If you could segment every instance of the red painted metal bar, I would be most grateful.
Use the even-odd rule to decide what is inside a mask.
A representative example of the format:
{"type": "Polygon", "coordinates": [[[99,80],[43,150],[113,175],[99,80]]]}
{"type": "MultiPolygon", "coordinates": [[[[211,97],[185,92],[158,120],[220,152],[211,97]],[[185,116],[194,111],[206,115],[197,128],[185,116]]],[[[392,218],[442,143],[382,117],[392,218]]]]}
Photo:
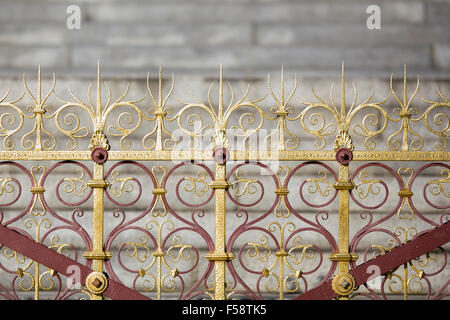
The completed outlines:
{"type": "MultiPolygon", "coordinates": [[[[81,284],[85,285],[86,278],[93,270],[81,264],[76,261],[54,251],[41,244],[36,242],[9,228],[3,225],[0,225],[0,244],[1,244],[47,267],[56,271],[61,274],[69,277],[73,275],[73,269],[67,267],[72,266],[76,266],[80,269],[81,284]]],[[[111,299],[124,300],[144,300],[149,298],[132,289],[127,287],[122,284],[111,279],[108,279],[108,286],[103,294],[111,299]]]]}
{"type": "MultiPolygon", "coordinates": [[[[364,284],[373,273],[368,271],[370,267],[375,265],[379,267],[381,274],[385,274],[408,262],[441,246],[450,241],[450,222],[447,223],[420,235],[403,245],[397,247],[384,254],[373,259],[361,265],[350,271],[355,279],[356,287],[364,284]]],[[[293,300],[328,300],[336,297],[337,295],[333,290],[331,286],[332,279],[321,285],[298,296],[293,300]]]]}

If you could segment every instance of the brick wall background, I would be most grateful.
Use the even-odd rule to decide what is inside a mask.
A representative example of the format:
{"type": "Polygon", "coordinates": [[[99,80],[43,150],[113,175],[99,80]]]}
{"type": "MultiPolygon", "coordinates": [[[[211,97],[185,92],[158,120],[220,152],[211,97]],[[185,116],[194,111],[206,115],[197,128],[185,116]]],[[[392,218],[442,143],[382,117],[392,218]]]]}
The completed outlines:
{"type": "Polygon", "coordinates": [[[279,69],[280,65],[304,72],[325,72],[338,69],[343,58],[349,70],[368,72],[390,72],[406,63],[411,70],[446,76],[450,68],[450,39],[449,26],[450,0],[323,0],[319,1],[309,0],[192,0],[188,1],[176,0],[132,0],[128,1],[108,0],[3,0],[0,5],[0,69],[16,75],[16,71],[34,70],[39,63],[49,71],[60,70],[65,73],[78,74],[92,71],[100,58],[105,71],[118,75],[145,75],[160,65],[182,72],[203,73],[216,72],[218,64],[223,63],[228,72],[251,75],[279,69]],[[366,28],[367,6],[375,3],[381,7],[381,30],[370,30],[366,28]],[[66,29],[67,6],[77,4],[81,10],[81,30],[66,29]]]}

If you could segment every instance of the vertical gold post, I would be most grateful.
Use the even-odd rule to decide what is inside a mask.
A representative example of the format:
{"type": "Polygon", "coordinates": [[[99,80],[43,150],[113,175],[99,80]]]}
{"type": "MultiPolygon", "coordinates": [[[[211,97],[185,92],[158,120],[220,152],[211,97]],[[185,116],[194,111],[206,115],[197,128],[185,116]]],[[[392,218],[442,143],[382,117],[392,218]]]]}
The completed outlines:
{"type": "MultiPolygon", "coordinates": [[[[226,262],[234,258],[234,254],[226,252],[226,190],[229,186],[226,177],[226,161],[222,162],[215,159],[215,180],[210,184],[211,188],[215,190],[215,251],[206,255],[206,259],[215,262],[215,277],[214,296],[215,300],[226,300],[226,287],[225,278],[226,262]]],[[[219,106],[215,128],[216,134],[213,140],[214,150],[222,149],[226,151],[229,147],[225,133],[223,102],[223,72],[222,65],[220,65],[219,86],[219,106]]]]}
{"type": "MultiPolygon", "coordinates": [[[[349,169],[348,165],[339,164],[339,179],[337,188],[339,191],[339,210],[338,227],[339,225],[338,243],[339,253],[342,255],[348,255],[349,235],[349,191],[352,186],[349,182],[349,169]]],[[[346,118],[345,91],[345,84],[344,61],[342,61],[341,78],[341,122],[344,123],[346,118]]],[[[339,261],[339,272],[343,272],[347,273],[349,269],[348,261],[339,261]]],[[[345,130],[344,129],[341,125],[341,130],[345,130]]]]}
{"type": "MultiPolygon", "coordinates": [[[[34,280],[35,282],[34,287],[35,291],[34,294],[35,300],[39,300],[39,263],[36,261],[34,261],[35,269],[35,275],[34,280]]],[[[35,241],[39,243],[40,235],[40,223],[37,223],[35,220],[36,226],[36,236],[35,241]]]]}
{"type": "Polygon", "coordinates": [[[406,107],[408,102],[407,99],[407,79],[406,63],[404,66],[404,70],[403,91],[403,104],[402,121],[403,132],[402,133],[402,151],[407,151],[409,150],[408,143],[408,138],[409,122],[409,118],[410,114],[406,107]]]}
{"type": "Polygon", "coordinates": [[[38,105],[35,106],[34,110],[36,118],[36,137],[35,150],[40,151],[42,151],[42,144],[41,140],[42,130],[42,115],[44,110],[42,108],[42,96],[41,75],[41,68],[39,64],[38,69],[38,92],[37,101],[38,105]]]}
{"type": "MultiPolygon", "coordinates": [[[[103,240],[104,234],[103,230],[104,226],[104,189],[109,185],[104,179],[104,168],[103,164],[94,163],[94,179],[88,182],[88,186],[94,189],[93,194],[93,250],[91,251],[85,252],[84,257],[87,259],[93,260],[93,265],[92,265],[94,272],[103,272],[103,261],[111,258],[111,253],[104,251],[103,244],[103,240]]],[[[95,300],[102,300],[103,298],[102,294],[92,294],[92,298],[95,300]]]]}
{"type": "Polygon", "coordinates": [[[338,252],[330,255],[330,260],[338,263],[339,273],[333,278],[332,285],[334,291],[339,294],[339,299],[348,299],[348,295],[354,290],[355,286],[354,278],[349,273],[349,263],[358,259],[357,255],[349,252],[349,191],[354,188],[354,184],[349,179],[349,169],[347,165],[339,164],[339,181],[334,186],[339,192],[339,197],[338,236],[338,252]]]}
{"type": "MultiPolygon", "coordinates": [[[[100,162],[93,159],[97,157],[94,152],[91,157],[94,161],[93,179],[86,184],[93,189],[93,223],[92,250],[84,253],[85,258],[93,261],[92,265],[94,273],[103,273],[103,261],[111,258],[111,253],[104,251],[104,197],[104,189],[108,187],[108,183],[104,178],[104,161],[100,162]]],[[[90,144],[89,149],[92,151],[99,147],[106,153],[109,148],[106,137],[103,132],[102,115],[101,86],[100,69],[100,62],[98,62],[97,79],[97,96],[96,107],[95,132],[90,144]]],[[[88,289],[92,292],[91,298],[95,300],[103,300],[103,294],[93,291],[88,285],[88,289]]],[[[93,277],[98,279],[98,274],[93,277]]]]}
{"type": "MultiPolygon", "coordinates": [[[[349,189],[340,187],[339,192],[339,209],[338,225],[339,227],[338,242],[339,254],[348,254],[349,240],[349,189]]],[[[348,183],[349,175],[349,168],[345,165],[339,164],[339,182],[343,183],[341,184],[348,183]]],[[[348,272],[349,268],[348,261],[339,261],[339,272],[348,272]]]]}
{"type": "Polygon", "coordinates": [[[157,128],[156,135],[156,139],[155,150],[163,150],[162,134],[163,126],[163,118],[165,114],[165,112],[163,108],[162,93],[162,69],[160,66],[159,71],[158,91],[159,95],[158,100],[158,105],[155,112],[156,118],[156,124],[157,128]]]}
{"type": "Polygon", "coordinates": [[[352,151],[354,148],[348,131],[348,127],[345,100],[345,85],[344,62],[342,62],[341,85],[341,112],[339,122],[340,132],[336,138],[334,150],[337,152],[336,157],[338,162],[339,170],[338,182],[333,186],[338,192],[339,199],[338,218],[338,252],[330,255],[330,260],[338,263],[338,267],[339,273],[333,278],[332,285],[333,290],[339,295],[339,299],[347,299],[348,295],[354,290],[355,282],[353,276],[349,274],[349,262],[357,260],[357,255],[349,252],[349,193],[355,186],[349,179],[349,164],[353,156],[352,151]]]}
{"type": "Polygon", "coordinates": [[[39,300],[39,263],[36,261],[34,262],[35,266],[35,287],[34,285],[35,292],[34,296],[35,300],[39,300]]]}
{"type": "Polygon", "coordinates": [[[285,241],[284,238],[284,229],[286,225],[280,228],[280,242],[281,246],[279,250],[275,254],[277,258],[280,262],[280,271],[278,280],[279,292],[279,298],[280,300],[284,300],[284,279],[285,275],[284,268],[285,259],[288,254],[285,250],[284,245],[285,241]]]}
{"type": "Polygon", "coordinates": [[[285,108],[285,99],[284,95],[285,91],[284,86],[284,68],[282,65],[281,78],[281,95],[280,97],[281,103],[280,103],[282,110],[278,110],[278,128],[280,136],[279,137],[279,143],[278,150],[283,151],[287,150],[286,149],[285,144],[285,138],[284,134],[286,129],[287,129],[286,124],[286,115],[288,114],[285,108]]]}
{"type": "Polygon", "coordinates": [[[210,186],[215,189],[215,253],[207,255],[207,259],[211,261],[215,261],[215,292],[214,296],[216,300],[225,300],[225,264],[227,260],[227,254],[225,251],[225,219],[226,205],[225,201],[226,189],[229,185],[226,181],[226,165],[216,163],[215,170],[215,180],[210,186]]]}
{"type": "Polygon", "coordinates": [[[161,281],[162,275],[162,260],[161,256],[158,256],[157,259],[158,264],[157,265],[157,280],[158,278],[157,285],[157,300],[161,300],[161,285],[162,279],[161,281]]]}
{"type": "Polygon", "coordinates": [[[284,265],[285,261],[284,257],[279,257],[280,265],[280,271],[279,280],[278,278],[280,292],[279,293],[279,298],[280,300],[284,300],[284,281],[283,281],[285,276],[284,271],[284,265]]]}
{"type": "Polygon", "coordinates": [[[164,222],[161,224],[157,224],[158,232],[157,245],[158,247],[154,254],[157,260],[157,283],[156,281],[157,287],[157,300],[161,300],[162,282],[162,260],[165,254],[161,246],[162,246],[162,229],[164,222]]]}
{"type": "MultiPolygon", "coordinates": [[[[35,242],[40,243],[40,231],[41,223],[47,221],[48,223],[48,218],[42,218],[39,222],[32,216],[40,215],[45,217],[45,207],[43,213],[35,209],[35,205],[39,198],[45,191],[41,184],[41,181],[38,183],[34,175],[33,171],[35,167],[31,169],[33,181],[33,185],[30,190],[34,197],[34,201],[32,206],[29,211],[31,216],[30,220],[34,222],[35,226],[35,242]],[[36,210],[37,213],[38,214],[33,214],[33,210],[36,210]]],[[[40,285],[40,265],[38,261],[34,261],[34,299],[39,301],[40,293],[39,295],[40,285]]],[[[38,166],[38,171],[40,170],[38,166]]]]}
{"type": "MultiPolygon", "coordinates": [[[[94,191],[93,222],[93,228],[94,232],[93,237],[93,248],[94,252],[99,252],[103,251],[103,188],[99,187],[94,187],[94,191]]],[[[104,169],[103,165],[94,164],[94,180],[103,180],[103,173],[104,169]]],[[[93,270],[99,272],[103,272],[103,265],[102,260],[95,259],[93,262],[93,270]]]]}
{"type": "MultiPolygon", "coordinates": [[[[93,220],[93,252],[103,252],[103,188],[95,187],[93,193],[94,191],[93,220]]],[[[94,164],[94,180],[103,180],[103,173],[104,169],[103,165],[94,164]]],[[[93,270],[96,272],[103,272],[103,259],[93,259],[93,270]]],[[[93,295],[94,300],[101,300],[103,296],[99,295],[93,295]]]]}
{"type": "Polygon", "coordinates": [[[230,252],[226,252],[226,240],[225,236],[226,228],[226,189],[230,186],[226,180],[226,165],[216,163],[215,172],[215,180],[210,184],[211,188],[215,189],[215,251],[206,255],[206,259],[215,262],[215,285],[214,287],[215,291],[214,296],[215,300],[226,300],[226,287],[225,278],[226,262],[232,260],[235,256],[230,252]]]}

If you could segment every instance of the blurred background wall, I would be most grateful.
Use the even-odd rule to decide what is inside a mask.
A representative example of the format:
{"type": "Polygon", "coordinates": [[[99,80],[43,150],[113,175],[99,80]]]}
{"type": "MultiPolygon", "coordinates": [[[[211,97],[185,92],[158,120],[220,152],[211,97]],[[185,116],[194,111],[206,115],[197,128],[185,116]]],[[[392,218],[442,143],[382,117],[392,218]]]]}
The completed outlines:
{"type": "Polygon", "coordinates": [[[426,74],[447,76],[450,69],[450,1],[446,0],[298,0],[164,0],[125,0],[2,0],[0,4],[0,72],[15,75],[25,70],[35,70],[38,63],[48,71],[56,71],[60,74],[83,74],[92,72],[100,58],[104,72],[117,75],[141,76],[161,65],[174,71],[198,74],[216,73],[217,67],[221,62],[227,71],[244,75],[253,75],[279,69],[282,64],[291,71],[300,71],[304,74],[339,70],[341,60],[345,60],[347,69],[368,74],[392,72],[407,64],[410,70],[426,74]],[[370,15],[366,11],[369,5],[378,5],[381,10],[381,29],[369,30],[366,23],[370,15]],[[70,30],[65,26],[70,15],[66,10],[71,4],[80,7],[80,29],[70,30]]]}

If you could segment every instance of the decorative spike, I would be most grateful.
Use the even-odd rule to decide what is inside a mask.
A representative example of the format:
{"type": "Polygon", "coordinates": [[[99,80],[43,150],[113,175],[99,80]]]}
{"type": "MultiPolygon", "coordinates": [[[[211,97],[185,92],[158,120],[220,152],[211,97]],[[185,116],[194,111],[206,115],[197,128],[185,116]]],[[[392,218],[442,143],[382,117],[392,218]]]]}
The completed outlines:
{"type": "Polygon", "coordinates": [[[290,101],[294,95],[297,89],[298,85],[297,75],[295,72],[294,77],[294,87],[290,95],[286,101],[285,105],[289,104],[290,101]]]}
{"type": "Polygon", "coordinates": [[[219,81],[219,104],[218,117],[220,121],[220,123],[223,119],[223,68],[222,64],[220,64],[219,81]]]}
{"type": "Polygon", "coordinates": [[[403,107],[406,107],[407,103],[407,77],[406,64],[404,64],[404,70],[403,87],[403,107]]]}
{"type": "Polygon", "coordinates": [[[158,103],[156,101],[155,97],[154,97],[152,92],[150,88],[149,81],[149,72],[147,75],[147,90],[150,95],[151,98],[156,108],[157,106],[158,108],[158,103]]]}
{"type": "Polygon", "coordinates": [[[39,63],[38,68],[38,96],[37,101],[38,99],[39,104],[41,104],[42,91],[41,86],[41,67],[39,63]]]}
{"type": "Polygon", "coordinates": [[[100,60],[98,60],[97,77],[97,110],[96,108],[97,116],[100,117],[101,115],[101,87],[100,70],[100,60]]]}
{"type": "Polygon", "coordinates": [[[159,70],[159,97],[158,104],[160,108],[162,105],[162,69],[160,65],[159,70]]]}
{"type": "Polygon", "coordinates": [[[284,92],[284,66],[282,66],[281,75],[281,103],[283,107],[285,105],[284,92]]]}
{"type": "Polygon", "coordinates": [[[166,104],[169,98],[172,94],[174,89],[175,83],[175,78],[173,72],[172,75],[172,81],[171,86],[168,93],[165,98],[161,106],[161,107],[165,107],[166,104]]]}
{"type": "Polygon", "coordinates": [[[268,80],[267,80],[270,93],[272,96],[278,107],[282,106],[281,105],[281,104],[276,97],[274,91],[273,93],[273,89],[271,85],[270,76],[270,72],[268,75],[268,80]]]}
{"type": "Polygon", "coordinates": [[[341,119],[344,120],[346,116],[345,96],[345,82],[344,65],[344,61],[342,61],[341,80],[341,119]]]}

